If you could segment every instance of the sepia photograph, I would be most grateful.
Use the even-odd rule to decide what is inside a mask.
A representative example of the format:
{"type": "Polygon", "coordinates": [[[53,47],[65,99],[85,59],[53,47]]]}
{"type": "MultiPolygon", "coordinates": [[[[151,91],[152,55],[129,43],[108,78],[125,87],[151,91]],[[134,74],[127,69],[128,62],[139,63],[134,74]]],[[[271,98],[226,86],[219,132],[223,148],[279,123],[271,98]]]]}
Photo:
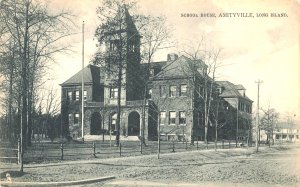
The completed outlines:
{"type": "Polygon", "coordinates": [[[208,187],[274,187],[300,187],[300,31],[300,0],[142,0],[0,0],[0,187],[21,186],[78,186],[129,187],[133,186],[208,187]]]}

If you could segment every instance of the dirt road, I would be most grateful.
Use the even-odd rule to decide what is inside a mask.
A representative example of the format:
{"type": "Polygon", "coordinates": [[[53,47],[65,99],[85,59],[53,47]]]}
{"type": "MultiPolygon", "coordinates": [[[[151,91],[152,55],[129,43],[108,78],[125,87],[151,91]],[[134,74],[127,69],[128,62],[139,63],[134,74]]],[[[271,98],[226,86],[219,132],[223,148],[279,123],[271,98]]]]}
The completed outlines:
{"type": "Polygon", "coordinates": [[[116,176],[116,180],[93,184],[87,186],[97,186],[101,185],[106,186],[257,186],[300,186],[299,147],[294,145],[287,148],[282,146],[268,147],[261,148],[259,153],[253,155],[254,149],[241,148],[228,150],[205,150],[175,153],[163,154],[159,160],[155,155],[150,155],[134,157],[103,159],[97,159],[85,161],[76,161],[52,164],[31,164],[25,166],[26,174],[13,180],[18,181],[55,181],[78,180],[106,176],[116,176]]]}

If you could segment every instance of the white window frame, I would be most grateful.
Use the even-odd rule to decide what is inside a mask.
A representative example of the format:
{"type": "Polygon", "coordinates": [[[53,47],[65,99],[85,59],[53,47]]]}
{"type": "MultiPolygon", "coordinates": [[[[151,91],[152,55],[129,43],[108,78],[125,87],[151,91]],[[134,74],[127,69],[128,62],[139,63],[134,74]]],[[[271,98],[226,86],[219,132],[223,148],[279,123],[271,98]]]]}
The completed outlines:
{"type": "Polygon", "coordinates": [[[110,90],[110,98],[112,99],[116,99],[118,96],[118,88],[114,87],[111,87],[110,90]]]}
{"type": "Polygon", "coordinates": [[[78,101],[80,100],[80,92],[81,91],[77,90],[75,92],[75,100],[78,101]]]}
{"type": "Polygon", "coordinates": [[[78,124],[79,124],[79,120],[80,116],[79,113],[75,113],[74,116],[74,124],[78,124]],[[77,123],[76,122],[77,119],[77,123]]]}
{"type": "Polygon", "coordinates": [[[166,87],[167,89],[166,85],[160,85],[159,87],[159,91],[160,97],[167,97],[167,91],[166,87]]]}
{"type": "Polygon", "coordinates": [[[152,96],[152,89],[151,87],[148,91],[148,95],[150,99],[152,96]]]}
{"type": "Polygon", "coordinates": [[[176,111],[169,111],[169,125],[176,125],[176,115],[176,111]],[[174,119],[174,123],[171,123],[172,119],[174,119]],[[172,117],[172,114],[175,115],[175,117],[172,117]]]}
{"type": "Polygon", "coordinates": [[[73,100],[73,92],[71,91],[67,91],[67,97],[70,101],[73,100]]]}
{"type": "Polygon", "coordinates": [[[83,94],[83,98],[85,102],[87,99],[87,90],[84,90],[83,94]]]}
{"type": "Polygon", "coordinates": [[[172,85],[170,86],[169,87],[169,97],[176,97],[177,90],[177,86],[176,85],[172,85]],[[174,90],[171,89],[174,88],[174,90]],[[173,96],[173,94],[174,94],[174,95],[173,96]]]}
{"type": "Polygon", "coordinates": [[[73,115],[74,114],[70,113],[69,112],[68,116],[69,123],[70,125],[73,120],[73,115]]]}
{"type": "Polygon", "coordinates": [[[165,125],[166,117],[166,111],[162,111],[159,113],[160,117],[159,115],[160,119],[160,125],[165,125]],[[163,113],[164,117],[162,119],[162,115],[163,113]]]}
{"type": "Polygon", "coordinates": [[[180,87],[180,92],[179,92],[181,97],[186,97],[187,95],[187,84],[181,84],[180,87]],[[184,90],[185,90],[185,92],[181,92],[184,90]],[[183,90],[183,88],[184,88],[184,89],[183,90]]]}
{"type": "Polygon", "coordinates": [[[186,112],[184,111],[179,111],[179,125],[186,126],[186,112]],[[184,119],[184,123],[181,123],[181,119],[184,119]],[[184,118],[181,117],[182,114],[184,114],[184,118]]]}

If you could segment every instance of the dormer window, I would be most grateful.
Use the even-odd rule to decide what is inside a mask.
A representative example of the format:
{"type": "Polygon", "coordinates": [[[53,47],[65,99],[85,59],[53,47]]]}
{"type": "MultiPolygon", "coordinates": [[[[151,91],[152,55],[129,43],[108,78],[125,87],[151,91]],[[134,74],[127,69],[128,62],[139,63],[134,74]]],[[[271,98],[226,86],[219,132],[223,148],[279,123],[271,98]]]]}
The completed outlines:
{"type": "Polygon", "coordinates": [[[149,72],[150,77],[154,76],[154,69],[150,69],[149,72]]]}
{"type": "Polygon", "coordinates": [[[222,88],[220,87],[218,88],[217,89],[217,93],[220,94],[222,93],[222,88]]]}

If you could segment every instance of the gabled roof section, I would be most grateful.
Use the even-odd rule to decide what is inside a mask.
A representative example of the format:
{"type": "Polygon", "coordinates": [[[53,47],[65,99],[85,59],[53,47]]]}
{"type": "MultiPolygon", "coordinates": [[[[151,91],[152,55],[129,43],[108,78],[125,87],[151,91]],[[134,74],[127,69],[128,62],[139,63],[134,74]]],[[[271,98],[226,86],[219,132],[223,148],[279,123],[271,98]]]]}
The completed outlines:
{"type": "Polygon", "coordinates": [[[246,90],[243,85],[239,84],[234,86],[236,87],[235,88],[238,90],[246,90]]]}
{"type": "Polygon", "coordinates": [[[81,70],[67,80],[61,84],[61,86],[72,85],[80,85],[82,82],[82,74],[83,72],[84,79],[84,83],[95,84],[100,83],[100,68],[97,66],[96,66],[89,64],[82,70],[81,70]]]}
{"type": "Polygon", "coordinates": [[[205,68],[207,66],[200,60],[192,60],[189,58],[183,55],[177,59],[173,61],[167,61],[166,65],[162,67],[162,71],[160,73],[157,77],[183,77],[192,76],[193,74],[192,69],[193,71],[194,67],[199,71],[196,73],[201,73],[200,71],[201,68],[205,68]]]}
{"type": "Polygon", "coordinates": [[[167,61],[161,61],[159,62],[144,63],[139,64],[141,65],[139,66],[143,69],[150,69],[152,68],[163,69],[161,68],[167,64],[167,61]]]}
{"type": "Polygon", "coordinates": [[[216,81],[216,85],[217,83],[222,89],[222,93],[220,95],[221,97],[228,98],[235,98],[239,97],[240,98],[244,98],[252,102],[252,100],[245,95],[244,97],[238,90],[245,90],[245,89],[241,84],[237,85],[235,85],[232,83],[228,81],[216,81]]]}

